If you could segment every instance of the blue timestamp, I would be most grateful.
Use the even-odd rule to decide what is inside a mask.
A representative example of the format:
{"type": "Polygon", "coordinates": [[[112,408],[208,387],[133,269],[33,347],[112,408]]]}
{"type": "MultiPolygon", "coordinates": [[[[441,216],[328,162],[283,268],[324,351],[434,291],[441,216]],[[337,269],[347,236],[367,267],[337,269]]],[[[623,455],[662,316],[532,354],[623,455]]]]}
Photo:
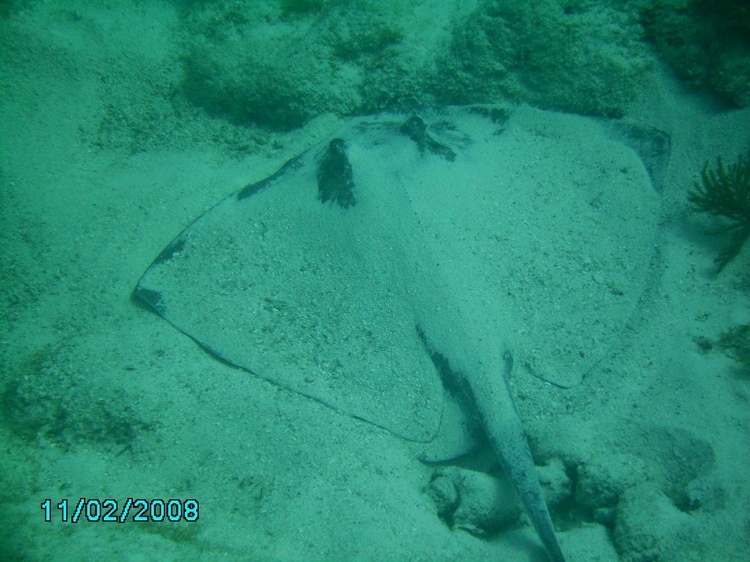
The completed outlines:
{"type": "Polygon", "coordinates": [[[128,498],[121,503],[114,499],[79,498],[75,502],[64,499],[54,505],[51,499],[47,498],[42,501],[40,506],[44,514],[44,522],[50,522],[59,515],[60,521],[64,523],[77,523],[81,521],[123,523],[128,521],[135,522],[177,522],[182,521],[193,522],[198,521],[200,514],[200,508],[198,500],[194,499],[139,499],[128,498]]]}

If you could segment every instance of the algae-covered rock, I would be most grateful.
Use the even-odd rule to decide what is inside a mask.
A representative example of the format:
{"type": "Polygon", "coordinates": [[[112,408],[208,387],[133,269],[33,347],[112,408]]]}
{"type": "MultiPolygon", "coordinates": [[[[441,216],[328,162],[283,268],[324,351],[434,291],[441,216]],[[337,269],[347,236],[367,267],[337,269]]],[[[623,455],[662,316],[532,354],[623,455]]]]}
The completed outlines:
{"type": "Polygon", "coordinates": [[[505,0],[485,0],[475,4],[452,0],[396,0],[385,3],[372,0],[278,0],[266,2],[229,2],[195,3],[185,14],[186,44],[185,75],[181,89],[186,98],[215,116],[289,130],[324,112],[346,115],[449,104],[492,103],[513,100],[549,108],[588,114],[620,115],[641,87],[641,78],[650,63],[635,9],[586,1],[548,0],[528,4],[505,0]]]}
{"type": "Polygon", "coordinates": [[[491,0],[480,4],[463,25],[455,28],[453,43],[443,62],[445,74],[451,74],[451,81],[441,93],[454,103],[467,94],[478,101],[487,101],[501,97],[517,99],[543,107],[580,113],[616,116],[622,114],[625,106],[639,90],[641,79],[650,62],[641,35],[641,28],[633,14],[616,6],[584,1],[570,2],[551,0],[530,3],[505,0],[491,0]]]}
{"type": "Polygon", "coordinates": [[[364,0],[349,3],[287,1],[277,3],[220,3],[203,5],[187,18],[189,34],[184,91],[188,98],[213,114],[281,129],[291,129],[322,113],[353,114],[362,106],[363,71],[371,59],[381,57],[400,40],[399,10],[396,2],[390,11],[364,0]]]}
{"type": "Polygon", "coordinates": [[[731,104],[742,107],[750,106],[750,4],[734,0],[651,0],[643,3],[643,20],[650,39],[663,59],[681,76],[691,84],[701,89],[711,92],[731,104]]]}

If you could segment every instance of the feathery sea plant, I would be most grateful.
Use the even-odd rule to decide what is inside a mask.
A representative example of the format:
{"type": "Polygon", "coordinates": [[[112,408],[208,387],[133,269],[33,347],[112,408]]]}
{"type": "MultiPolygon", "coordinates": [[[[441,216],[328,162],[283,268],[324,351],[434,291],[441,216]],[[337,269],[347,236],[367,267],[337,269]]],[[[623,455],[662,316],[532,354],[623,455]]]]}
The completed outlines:
{"type": "Polygon", "coordinates": [[[728,219],[729,223],[712,234],[731,233],[730,243],[719,254],[715,260],[719,272],[739,253],[744,243],[750,235],[750,154],[748,158],[740,155],[735,164],[726,167],[719,156],[715,168],[709,169],[709,162],[705,164],[701,174],[701,181],[696,181],[694,190],[690,191],[688,195],[689,201],[695,210],[728,219]]]}

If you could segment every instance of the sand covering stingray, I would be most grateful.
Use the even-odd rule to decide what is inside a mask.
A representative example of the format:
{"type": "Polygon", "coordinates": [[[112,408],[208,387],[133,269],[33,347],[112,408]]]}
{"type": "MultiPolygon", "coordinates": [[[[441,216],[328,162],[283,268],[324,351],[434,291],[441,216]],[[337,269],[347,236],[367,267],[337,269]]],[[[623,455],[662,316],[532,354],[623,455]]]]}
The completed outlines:
{"type": "MultiPolygon", "coordinates": [[[[425,114],[427,128],[420,143],[404,127],[408,116],[391,114],[355,119],[334,137],[344,141],[351,170],[351,200],[321,202],[319,167],[329,148],[330,139],[289,162],[272,177],[249,186],[203,214],[163,251],[140,281],[136,292],[166,319],[221,358],[276,383],[411,440],[428,442],[435,437],[444,413],[444,385],[415,326],[419,326],[436,350],[445,353],[427,325],[463,326],[441,338],[464,338],[471,331],[501,352],[511,351],[516,366],[564,387],[575,384],[612,348],[642,294],[650,263],[658,217],[659,196],[643,163],[657,182],[665,164],[668,144],[658,132],[528,108],[456,107],[425,114]]],[[[447,431],[456,430],[455,423],[443,423],[447,431]]]]}
{"type": "Polygon", "coordinates": [[[143,276],[135,292],[163,317],[221,359],[352,416],[371,422],[404,438],[428,445],[424,457],[447,458],[471,449],[480,433],[487,435],[552,560],[564,561],[506,380],[514,365],[559,386],[573,386],[612,348],[642,294],[650,264],[658,218],[659,190],[670,143],[657,131],[526,108],[455,107],[416,116],[389,114],[355,119],[334,137],[285,164],[275,175],[246,187],[202,215],[164,250],[143,276]]]}

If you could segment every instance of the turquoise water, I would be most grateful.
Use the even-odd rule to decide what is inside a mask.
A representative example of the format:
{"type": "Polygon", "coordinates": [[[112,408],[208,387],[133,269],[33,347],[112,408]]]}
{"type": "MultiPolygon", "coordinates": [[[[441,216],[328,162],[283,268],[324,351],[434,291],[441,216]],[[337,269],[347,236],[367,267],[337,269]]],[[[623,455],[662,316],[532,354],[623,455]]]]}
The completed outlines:
{"type": "Polygon", "coordinates": [[[750,14],[733,3],[673,2],[329,1],[54,3],[15,1],[0,5],[0,183],[2,189],[0,441],[0,558],[13,560],[144,559],[402,560],[469,559],[545,560],[545,551],[505,475],[523,462],[509,454],[502,424],[520,419],[562,551],[568,560],[747,560],[748,475],[747,257],[744,249],[717,274],[714,260],[726,246],[726,217],[693,212],[687,200],[706,162],[733,164],[750,149],[750,14]],[[163,286],[141,284],[140,296],[179,330],[141,306],[133,291],[154,260],[169,264],[163,286]],[[321,183],[347,192],[321,197],[321,183]],[[417,114],[426,130],[404,127],[417,114]],[[475,104],[482,109],[442,109],[475,104]]]}

